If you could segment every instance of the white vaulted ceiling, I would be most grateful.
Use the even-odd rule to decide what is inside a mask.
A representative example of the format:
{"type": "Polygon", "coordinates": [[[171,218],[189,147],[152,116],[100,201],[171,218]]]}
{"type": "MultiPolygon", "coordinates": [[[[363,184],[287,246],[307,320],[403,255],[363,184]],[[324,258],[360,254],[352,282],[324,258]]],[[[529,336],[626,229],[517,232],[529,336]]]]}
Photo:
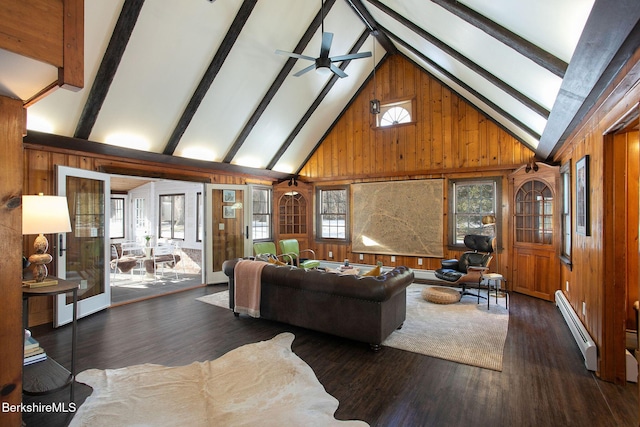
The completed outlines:
{"type": "MultiPolygon", "coordinates": [[[[295,174],[351,100],[370,77],[375,63],[387,54],[403,55],[468,100],[544,159],[549,156],[591,101],[605,78],[610,80],[615,57],[626,40],[637,38],[638,3],[630,0],[429,0],[326,0],[324,30],[334,33],[330,56],[374,50],[375,56],[342,63],[347,78],[310,72],[296,78],[292,75],[311,63],[275,54],[276,49],[318,57],[321,41],[320,0],[85,0],[85,88],[79,91],[58,90],[28,107],[28,128],[53,134],[170,155],[295,174]]],[[[56,70],[0,50],[0,94],[27,100],[56,76],[56,70]],[[36,88],[25,85],[19,73],[24,69],[31,69],[30,81],[45,83],[36,88]]]]}

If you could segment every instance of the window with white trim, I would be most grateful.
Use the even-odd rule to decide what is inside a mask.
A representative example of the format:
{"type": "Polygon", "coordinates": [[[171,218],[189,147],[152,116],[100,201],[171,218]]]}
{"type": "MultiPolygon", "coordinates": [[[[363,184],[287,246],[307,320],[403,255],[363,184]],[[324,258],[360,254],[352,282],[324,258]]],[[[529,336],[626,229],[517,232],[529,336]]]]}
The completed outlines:
{"type": "Polygon", "coordinates": [[[379,114],[377,114],[376,125],[379,127],[386,127],[398,125],[398,124],[411,123],[413,114],[413,104],[412,100],[406,100],[381,104],[379,114]]]}
{"type": "Polygon", "coordinates": [[[110,201],[110,229],[109,231],[111,239],[120,238],[125,238],[125,220],[124,203],[125,199],[121,197],[112,197],[110,201]]]}
{"type": "Polygon", "coordinates": [[[262,187],[252,187],[252,237],[254,241],[267,241],[272,239],[272,191],[270,188],[262,187]]]}

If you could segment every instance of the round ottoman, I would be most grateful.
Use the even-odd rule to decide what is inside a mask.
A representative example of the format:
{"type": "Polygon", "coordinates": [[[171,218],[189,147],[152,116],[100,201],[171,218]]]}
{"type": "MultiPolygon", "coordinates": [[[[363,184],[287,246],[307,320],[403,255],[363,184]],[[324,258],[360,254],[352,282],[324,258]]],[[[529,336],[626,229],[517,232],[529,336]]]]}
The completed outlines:
{"type": "Polygon", "coordinates": [[[454,289],[445,287],[428,287],[422,290],[422,295],[423,299],[429,302],[440,304],[448,304],[455,303],[460,301],[461,296],[460,292],[454,289]]]}

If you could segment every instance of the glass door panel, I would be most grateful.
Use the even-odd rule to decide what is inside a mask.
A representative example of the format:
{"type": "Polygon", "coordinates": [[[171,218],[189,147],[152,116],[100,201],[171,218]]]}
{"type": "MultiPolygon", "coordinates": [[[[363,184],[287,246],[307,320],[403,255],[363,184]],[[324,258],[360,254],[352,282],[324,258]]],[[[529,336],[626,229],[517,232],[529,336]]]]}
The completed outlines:
{"type": "MultiPolygon", "coordinates": [[[[107,250],[109,221],[106,202],[109,201],[109,176],[101,173],[65,167],[58,167],[58,195],[66,195],[69,208],[72,229],[71,233],[59,234],[58,267],[59,277],[79,283],[78,318],[82,317],[108,307],[110,303],[110,290],[108,282],[108,270],[107,266],[109,255],[107,250]]],[[[59,326],[70,322],[72,318],[72,305],[71,296],[59,295],[56,306],[55,325],[59,326]]]]}

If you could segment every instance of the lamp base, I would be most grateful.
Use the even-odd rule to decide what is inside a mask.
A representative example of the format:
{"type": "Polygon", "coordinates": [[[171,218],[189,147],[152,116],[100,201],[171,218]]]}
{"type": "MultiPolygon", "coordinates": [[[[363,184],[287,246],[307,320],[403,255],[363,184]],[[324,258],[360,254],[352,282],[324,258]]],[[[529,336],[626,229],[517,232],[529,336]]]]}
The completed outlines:
{"type": "Polygon", "coordinates": [[[58,284],[58,280],[56,279],[48,279],[48,278],[42,281],[30,280],[28,280],[22,281],[23,286],[31,288],[36,288],[40,287],[53,286],[58,284]]]}

